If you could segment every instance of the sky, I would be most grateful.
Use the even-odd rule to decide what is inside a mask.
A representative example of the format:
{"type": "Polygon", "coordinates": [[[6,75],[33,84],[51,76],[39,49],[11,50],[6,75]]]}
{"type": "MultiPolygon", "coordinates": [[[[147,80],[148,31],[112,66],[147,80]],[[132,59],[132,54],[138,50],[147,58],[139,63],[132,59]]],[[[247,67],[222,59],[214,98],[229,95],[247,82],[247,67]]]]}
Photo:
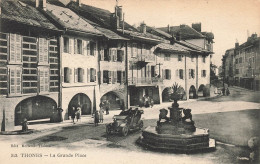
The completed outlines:
{"type": "MultiPolygon", "coordinates": [[[[215,37],[214,42],[215,42],[213,47],[214,53],[212,59],[212,63],[221,66],[221,59],[227,49],[233,48],[237,40],[241,44],[246,42],[248,35],[255,33],[260,37],[260,0],[118,0],[118,5],[122,6],[125,14],[125,21],[132,25],[138,25],[144,21],[147,25],[157,27],[165,27],[169,24],[171,26],[177,26],[181,24],[191,25],[193,23],[201,22],[202,26],[202,31],[213,32],[215,37]]],[[[114,12],[114,8],[117,0],[81,0],[82,3],[109,10],[109,11],[114,12]]],[[[65,4],[71,0],[60,0],[65,3],[65,4]]]]}

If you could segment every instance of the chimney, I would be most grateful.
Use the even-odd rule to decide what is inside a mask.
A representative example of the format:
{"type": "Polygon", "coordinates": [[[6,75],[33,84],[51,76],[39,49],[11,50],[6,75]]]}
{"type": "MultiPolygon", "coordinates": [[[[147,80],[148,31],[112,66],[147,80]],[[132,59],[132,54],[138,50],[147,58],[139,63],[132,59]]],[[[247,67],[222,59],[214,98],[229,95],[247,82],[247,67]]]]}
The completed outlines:
{"type": "Polygon", "coordinates": [[[196,30],[197,32],[201,32],[201,23],[192,23],[192,28],[196,30]]]}
{"type": "Polygon", "coordinates": [[[179,41],[181,40],[181,32],[179,30],[176,35],[176,40],[179,41]]]}
{"type": "Polygon", "coordinates": [[[35,3],[36,8],[40,7],[44,10],[46,10],[46,0],[36,0],[35,3]]]}
{"type": "Polygon", "coordinates": [[[114,13],[110,15],[110,22],[113,29],[118,29],[119,27],[119,20],[118,16],[114,13]]]}
{"type": "Polygon", "coordinates": [[[77,0],[78,7],[79,6],[81,6],[81,0],[77,0]]]}
{"type": "Polygon", "coordinates": [[[169,34],[171,32],[169,23],[167,27],[168,27],[168,30],[167,30],[169,34]]]}
{"type": "Polygon", "coordinates": [[[143,22],[140,26],[140,31],[144,34],[146,34],[146,24],[143,22]]]}
{"type": "Polygon", "coordinates": [[[39,6],[40,0],[35,0],[35,7],[38,8],[39,6]]]}
{"type": "Polygon", "coordinates": [[[115,11],[117,16],[119,17],[119,21],[122,21],[123,19],[123,17],[122,6],[116,6],[116,11],[115,11]]]}
{"type": "Polygon", "coordinates": [[[239,43],[237,41],[235,44],[235,48],[236,50],[239,46],[239,43]]]}
{"type": "Polygon", "coordinates": [[[184,28],[185,26],[185,24],[181,24],[180,27],[180,28],[184,28]]]}

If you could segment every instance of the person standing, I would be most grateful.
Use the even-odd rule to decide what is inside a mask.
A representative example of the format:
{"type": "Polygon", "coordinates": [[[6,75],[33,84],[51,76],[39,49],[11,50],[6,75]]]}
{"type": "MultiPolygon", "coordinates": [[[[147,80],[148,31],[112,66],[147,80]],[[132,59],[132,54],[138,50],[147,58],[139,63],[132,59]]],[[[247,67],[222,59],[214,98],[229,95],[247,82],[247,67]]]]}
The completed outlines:
{"type": "Polygon", "coordinates": [[[110,114],[109,113],[110,107],[110,104],[108,100],[105,101],[106,115],[110,114]]]}
{"type": "Polygon", "coordinates": [[[80,118],[81,121],[81,108],[79,106],[77,109],[76,115],[77,123],[80,118]]]}
{"type": "Polygon", "coordinates": [[[97,126],[98,126],[99,120],[99,115],[98,111],[95,111],[94,116],[94,125],[97,126]]]}
{"type": "Polygon", "coordinates": [[[74,122],[75,116],[75,111],[76,113],[75,108],[76,107],[72,107],[72,111],[71,116],[73,123],[76,123],[74,122]]]}
{"type": "Polygon", "coordinates": [[[230,92],[228,87],[226,90],[226,95],[229,96],[230,92]]]}
{"type": "Polygon", "coordinates": [[[103,119],[104,121],[103,116],[104,111],[103,108],[100,108],[99,113],[99,122],[102,122],[103,124],[103,119]]]}

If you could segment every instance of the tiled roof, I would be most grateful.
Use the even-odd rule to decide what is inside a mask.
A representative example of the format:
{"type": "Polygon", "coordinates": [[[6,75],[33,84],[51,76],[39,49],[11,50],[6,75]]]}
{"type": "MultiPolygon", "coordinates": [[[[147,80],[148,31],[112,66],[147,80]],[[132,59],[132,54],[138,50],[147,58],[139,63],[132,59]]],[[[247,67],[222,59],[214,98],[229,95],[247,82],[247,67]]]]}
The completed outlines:
{"type": "MultiPolygon", "coordinates": [[[[87,5],[82,3],[80,7],[78,4],[78,3],[71,1],[72,2],[68,3],[67,7],[73,10],[73,11],[77,11],[77,13],[86,18],[106,28],[112,28],[110,18],[112,13],[110,11],[103,9],[87,5]]],[[[136,29],[130,25],[126,22],[124,22],[124,27],[126,30],[137,31],[137,29],[136,29]]],[[[120,22],[120,27],[122,27],[122,22],[120,22]]]]}
{"type": "Polygon", "coordinates": [[[156,28],[163,31],[174,36],[175,37],[176,37],[178,32],[179,33],[181,34],[181,39],[185,40],[188,39],[204,38],[205,36],[198,32],[194,29],[187,25],[182,25],[178,26],[171,26],[170,28],[170,32],[168,32],[168,27],[164,27],[156,28]]]}
{"type": "Polygon", "coordinates": [[[102,33],[95,28],[78,15],[72,11],[70,9],[54,5],[50,4],[47,4],[46,7],[46,13],[52,18],[60,25],[64,28],[68,30],[77,31],[81,32],[94,34],[101,35],[102,33]]]}
{"type": "Polygon", "coordinates": [[[6,0],[1,3],[2,10],[1,19],[7,20],[10,21],[14,21],[19,23],[37,27],[53,30],[58,30],[44,15],[35,8],[20,1],[16,0],[6,0]]]}
{"type": "Polygon", "coordinates": [[[122,29],[118,29],[119,32],[123,33],[125,34],[123,35],[127,36],[131,36],[129,37],[134,38],[148,40],[158,42],[163,42],[164,40],[164,39],[155,35],[151,34],[147,32],[146,34],[140,32],[136,32],[127,30],[124,30],[124,33],[123,30],[122,29]]]}
{"type": "Polygon", "coordinates": [[[130,40],[128,39],[127,39],[123,37],[122,37],[114,32],[105,28],[104,28],[97,26],[96,27],[97,29],[103,33],[103,35],[109,39],[118,40],[130,40]]]}
{"type": "Polygon", "coordinates": [[[147,26],[147,31],[153,34],[158,35],[158,34],[168,39],[171,39],[173,37],[171,35],[161,30],[154,27],[147,26]]]}
{"type": "Polygon", "coordinates": [[[177,43],[173,44],[173,45],[165,43],[161,43],[159,44],[158,44],[156,48],[158,51],[162,51],[175,52],[181,52],[183,53],[191,51],[191,49],[181,45],[177,43]]]}
{"type": "MultiPolygon", "coordinates": [[[[61,2],[58,0],[46,0],[48,4],[49,3],[57,6],[65,7],[65,5],[61,2]]],[[[21,1],[34,7],[35,7],[35,4],[36,0],[19,0],[21,1]]]]}

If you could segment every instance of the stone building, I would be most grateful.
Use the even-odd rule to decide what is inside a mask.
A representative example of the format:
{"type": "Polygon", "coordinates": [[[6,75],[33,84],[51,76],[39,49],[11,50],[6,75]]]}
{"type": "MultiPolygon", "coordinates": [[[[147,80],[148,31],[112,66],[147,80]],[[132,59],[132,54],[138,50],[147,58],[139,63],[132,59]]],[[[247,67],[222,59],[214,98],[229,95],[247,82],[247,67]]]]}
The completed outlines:
{"type": "Polygon", "coordinates": [[[224,67],[223,68],[224,72],[223,72],[225,84],[226,83],[229,85],[233,85],[235,80],[234,79],[235,67],[234,63],[235,65],[234,58],[235,56],[234,55],[235,49],[233,48],[226,50],[225,54],[222,59],[223,65],[224,67]]]}
{"type": "MultiPolygon", "coordinates": [[[[0,21],[1,19],[0,50],[0,117],[1,131],[6,131],[13,130],[14,126],[20,125],[24,118],[28,120],[46,119],[52,117],[53,109],[62,104],[59,100],[60,81],[59,68],[60,55],[59,50],[59,41],[58,37],[62,32],[54,25],[40,12],[34,7],[20,1],[15,0],[13,1],[2,1],[1,6],[0,21]]],[[[44,7],[45,3],[40,5],[44,7]]]]}
{"type": "MultiPolygon", "coordinates": [[[[257,37],[257,34],[252,34],[247,40],[246,42],[240,45],[236,42],[234,53],[234,71],[235,69],[234,75],[235,85],[249,89],[256,90],[260,90],[260,37],[257,37]]],[[[225,67],[229,67],[228,66],[225,62],[225,67]]]]}
{"type": "Polygon", "coordinates": [[[51,4],[48,3],[44,11],[45,15],[57,25],[64,32],[60,39],[61,65],[62,87],[60,91],[61,97],[61,108],[63,108],[63,115],[64,119],[68,119],[72,112],[72,108],[75,107],[75,108],[80,107],[82,115],[91,115],[96,109],[99,103],[99,98],[97,93],[99,93],[98,80],[98,76],[97,78],[99,68],[98,63],[98,40],[103,37],[103,34],[82,18],[78,15],[68,8],[63,7],[51,4]]]}

